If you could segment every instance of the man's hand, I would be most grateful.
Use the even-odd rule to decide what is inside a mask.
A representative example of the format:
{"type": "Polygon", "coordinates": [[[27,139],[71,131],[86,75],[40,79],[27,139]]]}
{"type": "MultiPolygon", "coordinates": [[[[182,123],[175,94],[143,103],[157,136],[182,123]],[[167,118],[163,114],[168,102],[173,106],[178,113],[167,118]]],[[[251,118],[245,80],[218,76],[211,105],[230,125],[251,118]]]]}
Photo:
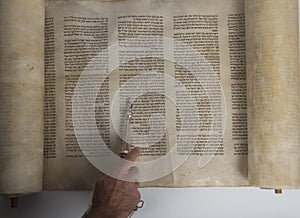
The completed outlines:
{"type": "MultiPolygon", "coordinates": [[[[136,167],[131,167],[128,171],[128,167],[124,167],[123,171],[127,171],[122,173],[127,173],[128,180],[133,182],[123,181],[112,178],[108,176],[105,176],[99,179],[96,183],[92,201],[92,207],[86,218],[124,218],[128,217],[130,213],[134,210],[138,203],[140,199],[140,194],[138,190],[138,183],[134,182],[137,176],[139,172],[136,167]]],[[[131,161],[135,161],[139,155],[139,149],[135,147],[125,158],[126,160],[131,161]]]]}

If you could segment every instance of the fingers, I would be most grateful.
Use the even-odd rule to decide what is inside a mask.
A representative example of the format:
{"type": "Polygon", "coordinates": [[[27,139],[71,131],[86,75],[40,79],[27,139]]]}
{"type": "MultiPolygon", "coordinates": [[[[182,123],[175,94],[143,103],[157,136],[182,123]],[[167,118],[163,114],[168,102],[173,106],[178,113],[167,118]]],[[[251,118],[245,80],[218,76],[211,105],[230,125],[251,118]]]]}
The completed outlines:
{"type": "Polygon", "coordinates": [[[136,182],[138,178],[140,173],[138,168],[134,166],[132,167],[128,170],[128,172],[126,176],[127,181],[134,182],[136,182]]]}
{"type": "Polygon", "coordinates": [[[137,188],[135,187],[131,192],[130,200],[129,198],[128,201],[129,203],[131,200],[131,211],[135,209],[139,202],[141,198],[141,195],[137,188]]]}
{"type": "Polygon", "coordinates": [[[133,164],[133,162],[137,159],[138,155],[139,157],[140,149],[136,147],[137,148],[132,149],[125,157],[124,159],[128,161],[122,163],[122,165],[120,169],[120,173],[122,174],[126,174],[129,169],[133,164]]]}
{"type": "MultiPolygon", "coordinates": [[[[128,176],[129,172],[128,172],[130,168],[135,163],[133,163],[138,157],[140,153],[140,148],[136,147],[137,148],[132,149],[125,157],[123,161],[122,160],[121,165],[117,166],[114,172],[113,177],[116,178],[123,180],[128,180],[127,177],[133,178],[132,177],[133,175],[131,172],[129,176],[128,176]],[[127,161],[124,161],[125,160],[127,161]]],[[[132,181],[131,178],[130,181],[132,181]]],[[[134,171],[136,171],[135,169],[134,171]]]]}
{"type": "Polygon", "coordinates": [[[129,161],[135,161],[139,155],[140,153],[140,148],[136,147],[130,151],[126,156],[125,159],[129,161]]]}

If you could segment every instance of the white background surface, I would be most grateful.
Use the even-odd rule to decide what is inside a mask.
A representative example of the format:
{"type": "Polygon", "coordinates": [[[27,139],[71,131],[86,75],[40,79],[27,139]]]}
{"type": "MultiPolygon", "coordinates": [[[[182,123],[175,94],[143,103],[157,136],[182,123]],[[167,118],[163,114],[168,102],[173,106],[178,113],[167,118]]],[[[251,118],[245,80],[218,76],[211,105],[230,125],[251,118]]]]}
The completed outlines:
{"type": "MultiPolygon", "coordinates": [[[[265,218],[269,217],[276,218],[293,218],[300,217],[300,191],[286,191],[281,195],[275,195],[273,190],[261,190],[257,188],[200,188],[178,189],[149,189],[141,189],[142,197],[145,202],[144,207],[132,217],[135,218],[217,218],[221,217],[240,218],[265,218]]],[[[86,209],[92,193],[87,191],[51,191],[47,192],[45,191],[36,195],[28,196],[19,199],[19,207],[16,209],[10,209],[10,202],[2,197],[0,199],[0,218],[72,218],[80,217],[86,209]]]]}
{"type": "MultiPolygon", "coordinates": [[[[141,189],[142,198],[145,202],[144,206],[140,211],[136,212],[133,218],[225,218],[265,218],[269,217],[276,218],[300,218],[300,190],[291,191],[293,190],[286,191],[281,195],[275,195],[273,190],[263,190],[256,188],[199,188],[177,189],[148,188],[146,189],[141,189]]],[[[0,218],[72,218],[81,217],[87,207],[92,195],[92,191],[44,191],[38,194],[24,197],[19,199],[18,205],[18,209],[10,209],[10,200],[0,197],[0,218]]]]}

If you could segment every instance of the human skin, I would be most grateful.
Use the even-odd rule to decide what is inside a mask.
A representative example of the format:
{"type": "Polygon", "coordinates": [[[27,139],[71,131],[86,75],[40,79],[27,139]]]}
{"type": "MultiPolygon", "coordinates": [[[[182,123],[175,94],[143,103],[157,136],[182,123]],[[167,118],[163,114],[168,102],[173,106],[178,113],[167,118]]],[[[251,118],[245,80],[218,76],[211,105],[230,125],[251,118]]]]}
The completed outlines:
{"type": "MultiPolygon", "coordinates": [[[[127,218],[131,212],[135,209],[139,201],[141,196],[138,190],[138,183],[134,182],[139,174],[137,167],[123,166],[120,172],[126,175],[128,181],[119,180],[108,176],[103,176],[96,182],[93,196],[92,201],[92,206],[89,212],[85,217],[90,218],[127,218]]],[[[135,148],[124,158],[127,160],[132,162],[136,160],[140,152],[139,148],[135,148]]]]}

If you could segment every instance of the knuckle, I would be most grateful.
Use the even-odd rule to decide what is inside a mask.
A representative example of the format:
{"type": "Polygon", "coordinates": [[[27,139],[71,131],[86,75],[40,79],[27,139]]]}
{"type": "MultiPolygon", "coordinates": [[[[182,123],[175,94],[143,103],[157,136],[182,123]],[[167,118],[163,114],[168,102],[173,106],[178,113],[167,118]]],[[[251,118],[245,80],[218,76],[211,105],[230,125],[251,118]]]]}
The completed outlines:
{"type": "Polygon", "coordinates": [[[134,196],[135,201],[137,201],[137,202],[141,199],[141,195],[140,192],[137,191],[135,195],[134,196]]]}

